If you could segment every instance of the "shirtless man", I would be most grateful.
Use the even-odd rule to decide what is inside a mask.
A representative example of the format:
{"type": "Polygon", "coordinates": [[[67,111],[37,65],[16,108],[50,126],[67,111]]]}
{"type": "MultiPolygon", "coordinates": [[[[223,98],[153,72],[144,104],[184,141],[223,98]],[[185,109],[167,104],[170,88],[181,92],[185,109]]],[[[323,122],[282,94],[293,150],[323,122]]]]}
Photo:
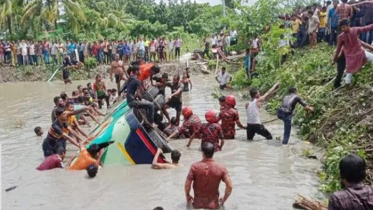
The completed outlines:
{"type": "Polygon", "coordinates": [[[113,83],[113,78],[112,76],[114,72],[115,76],[115,81],[117,85],[117,89],[119,90],[121,86],[120,83],[120,82],[122,79],[127,80],[128,76],[125,70],[123,62],[119,60],[119,54],[116,54],[115,56],[115,60],[111,63],[111,67],[110,78],[113,83]]]}
{"type": "Polygon", "coordinates": [[[158,163],[158,160],[161,153],[162,155],[162,151],[159,147],[156,154],[154,157],[152,164],[152,168],[155,169],[172,169],[177,167],[181,165],[179,165],[179,160],[181,155],[179,151],[177,150],[173,150],[171,153],[171,155],[172,163],[168,162],[170,161],[165,160],[166,163],[158,163]]]}

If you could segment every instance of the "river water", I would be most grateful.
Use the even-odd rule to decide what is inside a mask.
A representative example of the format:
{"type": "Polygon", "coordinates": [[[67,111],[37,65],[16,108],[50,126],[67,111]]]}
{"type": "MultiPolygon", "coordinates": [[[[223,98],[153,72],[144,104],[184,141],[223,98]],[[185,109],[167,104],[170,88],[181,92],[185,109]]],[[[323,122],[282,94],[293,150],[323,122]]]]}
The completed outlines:
{"type": "MultiPolygon", "coordinates": [[[[149,165],[121,166],[102,167],[95,179],[86,179],[86,171],[67,171],[60,169],[40,172],[35,169],[43,159],[41,145],[44,137],[36,137],[33,131],[34,126],[42,126],[45,137],[50,125],[50,114],[53,107],[53,97],[65,90],[69,95],[79,84],[84,85],[89,81],[76,81],[71,85],[64,85],[60,80],[52,83],[40,82],[33,82],[0,84],[0,100],[2,104],[0,119],[0,141],[2,148],[2,209],[73,210],[87,209],[94,210],[108,209],[113,210],[151,210],[158,205],[167,210],[187,209],[184,194],[184,182],[191,164],[202,159],[197,139],[190,148],[186,148],[187,139],[174,141],[169,144],[172,149],[178,149],[181,153],[181,163],[183,167],[171,170],[152,170],[149,165]],[[13,186],[18,186],[13,190],[5,193],[4,189],[13,186]]],[[[292,209],[292,204],[298,193],[314,198],[323,198],[322,193],[318,191],[318,180],[316,172],[320,167],[319,161],[301,158],[302,149],[311,147],[306,143],[300,141],[294,134],[289,141],[293,144],[286,147],[280,147],[280,142],[276,140],[268,141],[259,136],[255,137],[253,142],[247,142],[244,130],[237,130],[237,140],[226,141],[223,151],[215,154],[214,159],[227,167],[233,183],[233,192],[223,208],[227,210],[244,209],[272,210],[279,209],[287,210],[292,209]]],[[[194,83],[192,92],[182,94],[184,105],[190,105],[197,114],[204,120],[204,112],[211,108],[219,109],[218,102],[211,95],[217,85],[211,76],[191,76],[194,83]]],[[[283,131],[282,122],[275,121],[265,125],[275,137],[281,136],[283,131]]],[[[237,107],[240,113],[241,121],[246,122],[244,107],[245,101],[239,99],[237,107]]],[[[275,118],[262,110],[261,115],[263,121],[275,118]]],[[[224,194],[225,185],[221,183],[220,192],[224,194]]],[[[108,80],[109,87],[115,87],[108,80]]],[[[74,153],[70,150],[69,157],[74,153]]]]}

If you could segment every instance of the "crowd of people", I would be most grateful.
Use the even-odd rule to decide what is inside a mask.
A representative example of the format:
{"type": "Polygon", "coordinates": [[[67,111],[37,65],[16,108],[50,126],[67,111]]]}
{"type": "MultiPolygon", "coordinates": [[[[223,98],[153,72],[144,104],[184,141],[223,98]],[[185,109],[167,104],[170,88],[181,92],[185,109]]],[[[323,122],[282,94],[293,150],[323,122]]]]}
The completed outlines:
{"type": "Polygon", "coordinates": [[[169,62],[180,59],[180,54],[183,41],[178,37],[168,39],[167,41],[165,37],[146,39],[139,38],[130,40],[111,40],[83,41],[77,42],[68,40],[64,42],[54,40],[49,42],[46,38],[44,41],[25,40],[13,41],[0,40],[0,65],[22,66],[23,65],[62,64],[63,60],[66,55],[70,57],[70,60],[76,60],[83,63],[87,57],[92,57],[96,58],[98,63],[103,64],[110,64],[114,59],[116,54],[119,54],[121,60],[127,63],[137,60],[139,57],[147,61],[169,62]]]}

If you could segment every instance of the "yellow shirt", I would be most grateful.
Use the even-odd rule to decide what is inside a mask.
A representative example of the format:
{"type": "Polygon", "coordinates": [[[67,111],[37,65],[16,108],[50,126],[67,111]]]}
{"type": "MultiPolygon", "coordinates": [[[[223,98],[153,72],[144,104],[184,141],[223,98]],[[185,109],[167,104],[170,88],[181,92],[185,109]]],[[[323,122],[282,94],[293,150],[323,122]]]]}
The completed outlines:
{"type": "Polygon", "coordinates": [[[324,12],[320,11],[319,16],[320,24],[320,28],[325,28],[326,26],[326,12],[324,12]]]}
{"type": "Polygon", "coordinates": [[[296,21],[291,21],[292,29],[292,33],[298,33],[300,26],[302,23],[299,19],[294,20],[296,21]]]}
{"type": "Polygon", "coordinates": [[[67,120],[67,124],[70,126],[75,126],[74,122],[76,119],[75,115],[72,115],[68,117],[67,120]]]}

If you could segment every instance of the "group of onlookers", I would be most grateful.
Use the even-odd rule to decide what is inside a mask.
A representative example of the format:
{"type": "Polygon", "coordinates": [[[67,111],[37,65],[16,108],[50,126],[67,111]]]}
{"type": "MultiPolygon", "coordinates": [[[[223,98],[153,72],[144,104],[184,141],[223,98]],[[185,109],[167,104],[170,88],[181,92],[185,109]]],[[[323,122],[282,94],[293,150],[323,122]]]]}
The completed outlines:
{"type": "MultiPolygon", "coordinates": [[[[296,47],[303,47],[309,44],[314,47],[317,42],[325,41],[332,45],[336,45],[337,41],[337,36],[340,31],[339,24],[342,20],[346,19],[350,20],[350,27],[366,26],[373,23],[373,4],[366,4],[356,5],[356,0],[340,0],[342,1],[334,0],[328,0],[324,6],[317,4],[305,8],[297,9],[293,15],[286,15],[283,17],[285,21],[285,26],[291,28],[293,36],[296,40],[293,45],[296,47]]],[[[373,32],[368,32],[360,35],[360,39],[365,42],[370,44],[373,40],[373,32]]]]}
{"type": "Polygon", "coordinates": [[[76,42],[68,40],[66,42],[48,41],[46,39],[43,41],[24,40],[16,41],[0,41],[0,65],[22,66],[20,65],[62,64],[65,55],[69,56],[71,60],[76,60],[83,63],[87,57],[92,57],[96,58],[99,64],[110,64],[114,59],[116,54],[120,54],[120,59],[126,62],[134,61],[140,58],[144,59],[146,61],[153,61],[166,62],[180,59],[182,41],[178,36],[174,39],[170,38],[168,42],[163,36],[156,39],[154,38],[149,40],[140,38],[129,40],[105,40],[89,42],[90,41],[84,41],[76,42]]]}

